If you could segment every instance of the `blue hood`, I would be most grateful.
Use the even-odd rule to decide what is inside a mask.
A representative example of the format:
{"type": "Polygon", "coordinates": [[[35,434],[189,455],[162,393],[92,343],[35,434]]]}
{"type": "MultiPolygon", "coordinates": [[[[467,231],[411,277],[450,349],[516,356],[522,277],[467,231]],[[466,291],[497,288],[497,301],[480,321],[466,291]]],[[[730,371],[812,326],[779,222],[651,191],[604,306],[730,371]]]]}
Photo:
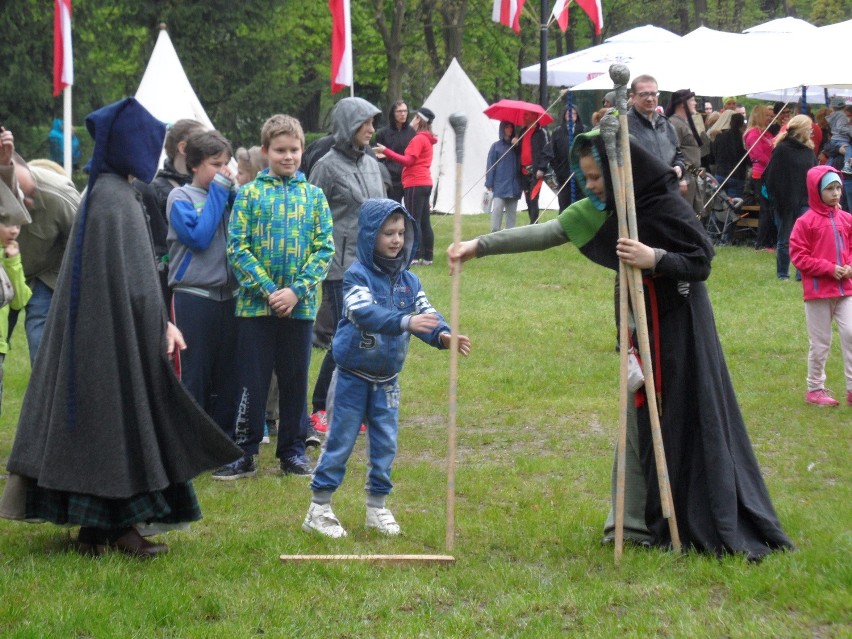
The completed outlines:
{"type": "Polygon", "coordinates": [[[94,141],[93,155],[89,165],[90,178],[89,185],[91,186],[99,173],[110,172],[123,176],[132,175],[149,184],[156,175],[160,155],[166,132],[166,126],[153,116],[134,98],[127,98],[106,106],[89,114],[86,119],[86,126],[94,141]]]}
{"type": "Polygon", "coordinates": [[[419,234],[413,219],[403,205],[393,200],[382,198],[373,198],[365,201],[361,206],[359,214],[359,228],[356,252],[357,258],[361,264],[373,271],[379,273],[381,272],[374,262],[373,257],[373,252],[379,231],[385,220],[393,213],[398,211],[403,213],[405,217],[405,237],[403,251],[405,268],[409,267],[419,241],[419,234]]]}
{"type": "Polygon", "coordinates": [[[73,235],[68,241],[74,245],[71,267],[69,310],[69,328],[71,337],[68,350],[69,367],[67,425],[69,430],[76,429],[76,385],[74,372],[76,366],[74,340],[80,301],[80,284],[82,277],[82,251],[88,214],[88,203],[95,183],[100,173],[112,173],[124,177],[131,175],[147,183],[151,182],[156,174],[159,158],[166,132],[166,126],[157,119],[134,98],[127,98],[95,110],[86,117],[86,126],[94,141],[93,155],[87,166],[89,173],[87,193],[78,212],[73,235]]]}

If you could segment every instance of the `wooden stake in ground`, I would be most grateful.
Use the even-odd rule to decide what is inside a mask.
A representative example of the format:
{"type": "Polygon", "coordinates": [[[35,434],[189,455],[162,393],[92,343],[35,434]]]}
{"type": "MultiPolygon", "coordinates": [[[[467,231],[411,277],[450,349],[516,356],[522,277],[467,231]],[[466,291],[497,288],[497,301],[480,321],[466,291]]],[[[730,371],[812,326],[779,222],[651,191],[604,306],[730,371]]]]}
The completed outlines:
{"type": "MultiPolygon", "coordinates": [[[[447,495],[446,550],[451,553],[454,545],[455,523],[455,488],[457,396],[458,362],[459,308],[461,268],[454,270],[452,277],[450,321],[451,330],[448,423],[447,495]]],[[[465,132],[468,118],[462,113],[454,113],[450,116],[449,121],[455,133],[456,143],[456,179],[453,243],[457,249],[461,241],[461,218],[462,184],[465,132]]]]}

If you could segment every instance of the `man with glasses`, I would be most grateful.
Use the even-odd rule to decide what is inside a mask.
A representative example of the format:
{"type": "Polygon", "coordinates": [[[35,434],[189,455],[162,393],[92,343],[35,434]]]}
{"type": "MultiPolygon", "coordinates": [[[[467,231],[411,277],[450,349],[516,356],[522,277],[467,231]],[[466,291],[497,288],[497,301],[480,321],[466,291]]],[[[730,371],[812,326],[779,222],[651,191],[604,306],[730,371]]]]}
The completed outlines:
{"type": "Polygon", "coordinates": [[[657,81],[651,75],[638,75],[631,84],[631,94],[634,102],[627,114],[629,131],[639,142],[641,146],[669,165],[681,183],[681,192],[685,190],[684,174],[686,166],[684,157],[679,146],[677,133],[667,118],[657,110],[659,94],[657,81]]]}

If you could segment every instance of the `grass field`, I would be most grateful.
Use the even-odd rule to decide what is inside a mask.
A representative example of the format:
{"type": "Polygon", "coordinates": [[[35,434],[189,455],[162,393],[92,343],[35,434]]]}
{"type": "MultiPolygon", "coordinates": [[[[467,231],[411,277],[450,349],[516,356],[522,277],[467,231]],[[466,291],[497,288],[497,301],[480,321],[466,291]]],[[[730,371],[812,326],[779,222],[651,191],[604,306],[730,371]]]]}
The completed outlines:
{"type": "MultiPolygon", "coordinates": [[[[615,567],[611,548],[599,544],[608,507],[611,454],[617,425],[618,375],[612,300],[612,274],[591,264],[570,246],[542,253],[490,258],[464,265],[460,325],[473,342],[473,355],[460,363],[455,561],[449,568],[426,565],[379,566],[356,563],[281,564],[279,554],[443,553],[445,534],[448,356],[414,340],[402,379],[402,411],[394,494],[388,500],[405,534],[390,540],[363,531],[364,441],[359,442],[347,479],[335,497],[335,510],[351,534],[341,541],[304,534],[299,528],[309,502],[308,480],[279,475],[271,446],[263,447],[257,479],[222,484],[202,475],[195,484],[206,517],[189,531],[167,534],[170,555],[145,564],[114,554],[95,560],[77,556],[70,543],[77,531],[0,520],[0,637],[196,637],[216,639],[239,637],[778,637],[839,638],[852,636],[850,442],[852,407],[821,409],[803,403],[807,345],[800,285],[774,279],[774,255],[740,247],[720,248],[709,283],[718,328],[742,409],[780,520],[798,549],[749,566],[741,557],[715,558],[627,548],[621,566],[615,567]]],[[[8,458],[29,370],[22,330],[4,367],[6,388],[0,427],[0,461],[8,458]]],[[[449,314],[450,279],[440,259],[433,267],[415,267],[434,305],[449,314]]],[[[828,364],[829,385],[839,396],[845,384],[837,339],[828,364]]],[[[452,235],[452,218],[435,217],[436,247],[446,247],[452,235]]],[[[488,230],[484,215],[464,218],[465,238],[488,230]]],[[[314,379],[322,353],[314,351],[314,379]]]]}

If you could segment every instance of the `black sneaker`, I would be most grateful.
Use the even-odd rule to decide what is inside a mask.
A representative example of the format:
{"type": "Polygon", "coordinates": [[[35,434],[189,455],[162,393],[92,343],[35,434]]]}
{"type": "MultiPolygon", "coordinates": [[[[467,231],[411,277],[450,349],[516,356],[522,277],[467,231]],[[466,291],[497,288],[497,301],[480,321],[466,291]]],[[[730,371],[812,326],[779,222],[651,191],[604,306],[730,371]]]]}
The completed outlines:
{"type": "Polygon", "coordinates": [[[321,445],[321,438],[318,432],[311,426],[309,426],[307,432],[306,441],[305,439],[306,446],[311,447],[317,447],[321,445]]]}
{"type": "Polygon", "coordinates": [[[280,460],[280,466],[281,470],[284,475],[293,475],[308,476],[312,474],[313,470],[307,457],[303,456],[294,456],[280,460]]]}
{"type": "Polygon", "coordinates": [[[256,476],[257,472],[253,455],[246,455],[236,461],[221,467],[212,473],[212,479],[226,481],[256,476]]]}

